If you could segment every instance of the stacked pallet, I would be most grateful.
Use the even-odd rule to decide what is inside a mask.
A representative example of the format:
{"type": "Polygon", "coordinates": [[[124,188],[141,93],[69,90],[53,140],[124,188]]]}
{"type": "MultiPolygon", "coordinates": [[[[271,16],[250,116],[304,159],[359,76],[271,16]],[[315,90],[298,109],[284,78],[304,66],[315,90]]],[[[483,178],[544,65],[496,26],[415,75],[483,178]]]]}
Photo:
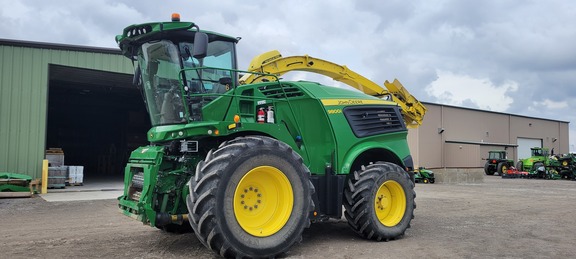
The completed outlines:
{"type": "Polygon", "coordinates": [[[65,188],[66,180],[67,178],[68,166],[55,166],[53,167],[49,167],[48,170],[48,183],[47,188],[65,188]]]}
{"type": "Polygon", "coordinates": [[[74,186],[83,185],[83,173],[84,167],[82,166],[68,166],[68,184],[74,186]]]}
{"type": "Polygon", "coordinates": [[[46,159],[48,160],[50,168],[51,167],[63,166],[65,165],[64,160],[64,153],[62,149],[60,148],[49,148],[46,152],[46,159]]]}
{"type": "Polygon", "coordinates": [[[46,158],[49,162],[48,183],[48,188],[65,188],[65,186],[70,185],[74,186],[83,185],[83,174],[84,166],[69,166],[65,165],[64,157],[64,151],[60,148],[49,148],[46,152],[46,158]]]}

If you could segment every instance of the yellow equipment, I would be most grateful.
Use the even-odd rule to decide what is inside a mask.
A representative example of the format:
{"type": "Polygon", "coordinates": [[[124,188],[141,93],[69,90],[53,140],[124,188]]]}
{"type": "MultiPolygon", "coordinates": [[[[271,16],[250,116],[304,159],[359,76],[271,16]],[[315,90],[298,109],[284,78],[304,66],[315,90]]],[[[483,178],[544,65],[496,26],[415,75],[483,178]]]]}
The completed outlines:
{"type": "Polygon", "coordinates": [[[244,75],[240,80],[240,84],[248,84],[266,81],[274,81],[283,74],[293,71],[305,71],[324,75],[353,87],[369,95],[380,97],[386,97],[388,96],[402,108],[402,113],[407,127],[411,128],[415,128],[421,125],[426,110],[425,106],[421,103],[405,89],[401,83],[396,79],[391,83],[387,79],[383,87],[342,65],[337,64],[324,60],[306,55],[302,56],[296,56],[282,57],[279,51],[274,50],[256,56],[251,62],[248,71],[266,74],[271,74],[272,76],[261,75],[249,73],[244,75]]]}

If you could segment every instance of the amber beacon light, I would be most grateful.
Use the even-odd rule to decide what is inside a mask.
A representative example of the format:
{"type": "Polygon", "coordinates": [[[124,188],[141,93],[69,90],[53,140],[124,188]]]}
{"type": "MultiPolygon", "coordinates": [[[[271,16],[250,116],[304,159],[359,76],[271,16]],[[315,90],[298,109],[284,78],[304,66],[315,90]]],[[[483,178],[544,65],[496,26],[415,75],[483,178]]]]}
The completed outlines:
{"type": "Polygon", "coordinates": [[[174,22],[179,22],[180,20],[180,14],[178,13],[173,13],[171,16],[171,20],[174,22]]]}

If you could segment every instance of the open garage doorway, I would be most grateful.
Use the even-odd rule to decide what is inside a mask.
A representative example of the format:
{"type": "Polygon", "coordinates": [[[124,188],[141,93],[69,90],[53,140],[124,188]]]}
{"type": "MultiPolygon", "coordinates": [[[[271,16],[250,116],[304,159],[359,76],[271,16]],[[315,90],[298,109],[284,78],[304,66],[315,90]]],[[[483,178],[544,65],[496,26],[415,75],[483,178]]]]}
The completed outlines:
{"type": "Polygon", "coordinates": [[[526,159],[531,157],[531,148],[537,147],[541,148],[542,146],[542,139],[522,138],[518,137],[517,139],[518,149],[517,148],[518,155],[518,159],[526,159]]]}
{"type": "Polygon", "coordinates": [[[122,180],[125,166],[131,151],[140,146],[147,144],[146,133],[151,126],[141,94],[137,88],[132,85],[132,75],[56,65],[49,65],[48,103],[46,148],[61,148],[64,153],[64,164],[72,166],[84,166],[84,183],[93,180],[122,180]]]}

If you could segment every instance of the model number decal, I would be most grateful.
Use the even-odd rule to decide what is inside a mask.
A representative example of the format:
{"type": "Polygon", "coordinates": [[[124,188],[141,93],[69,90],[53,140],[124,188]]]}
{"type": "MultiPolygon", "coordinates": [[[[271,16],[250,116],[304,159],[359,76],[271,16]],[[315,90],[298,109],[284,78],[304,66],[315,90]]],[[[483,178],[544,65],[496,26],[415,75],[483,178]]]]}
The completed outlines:
{"type": "Polygon", "coordinates": [[[328,114],[338,114],[342,113],[342,110],[340,109],[331,109],[327,110],[328,112],[328,114]]]}

